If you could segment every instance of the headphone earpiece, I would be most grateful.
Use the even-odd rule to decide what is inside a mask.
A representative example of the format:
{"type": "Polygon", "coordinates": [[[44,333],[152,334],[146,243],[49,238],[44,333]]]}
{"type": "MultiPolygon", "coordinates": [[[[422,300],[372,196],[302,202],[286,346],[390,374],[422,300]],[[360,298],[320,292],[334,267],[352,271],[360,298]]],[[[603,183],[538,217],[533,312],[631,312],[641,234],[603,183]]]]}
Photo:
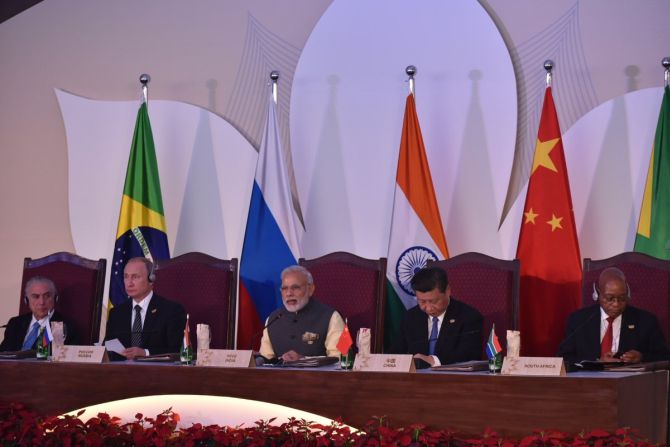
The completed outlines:
{"type": "Polygon", "coordinates": [[[28,296],[24,294],[23,299],[24,297],[24,302],[27,306],[29,303],[28,296]]]}
{"type": "Polygon", "coordinates": [[[596,286],[595,281],[593,284],[592,300],[597,301],[599,298],[599,293],[596,286]]]}
{"type": "Polygon", "coordinates": [[[155,280],[155,269],[152,263],[152,267],[149,273],[148,277],[148,281],[151,283],[153,283],[155,280]]]}

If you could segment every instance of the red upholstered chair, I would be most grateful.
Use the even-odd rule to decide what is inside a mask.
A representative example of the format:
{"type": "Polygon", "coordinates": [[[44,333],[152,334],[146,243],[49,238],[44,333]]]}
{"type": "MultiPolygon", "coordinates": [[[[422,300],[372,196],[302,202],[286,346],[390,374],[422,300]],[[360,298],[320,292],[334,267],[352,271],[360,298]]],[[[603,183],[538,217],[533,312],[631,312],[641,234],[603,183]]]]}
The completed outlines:
{"type": "Polygon", "coordinates": [[[348,319],[348,325],[354,341],[359,328],[366,327],[371,329],[373,338],[371,349],[373,353],[382,353],[386,290],[385,276],[386,268],[386,258],[374,259],[366,259],[347,252],[334,252],[321,257],[308,260],[301,258],[298,263],[306,268],[312,273],[316,287],[314,295],[316,299],[338,310],[342,316],[348,319]]]}
{"type": "Polygon", "coordinates": [[[639,252],[626,252],[609,258],[600,260],[584,259],[583,270],[583,281],[582,286],[584,306],[593,304],[593,288],[601,271],[608,267],[617,267],[624,272],[631,291],[631,304],[651,312],[656,315],[664,333],[666,340],[670,340],[670,261],[659,259],[639,252]]]}
{"type": "Polygon", "coordinates": [[[190,317],[190,329],[192,346],[197,349],[196,325],[200,323],[209,324],[211,333],[210,349],[230,349],[234,347],[236,309],[235,297],[238,263],[237,259],[223,260],[198,252],[190,252],[165,261],[157,261],[155,268],[154,292],[159,295],[182,304],[190,317]]]}
{"type": "Polygon", "coordinates": [[[58,290],[59,298],[55,307],[74,327],[80,344],[91,345],[98,341],[99,336],[102,305],[102,298],[105,281],[106,265],[106,259],[91,260],[66,252],[59,252],[38,259],[24,258],[23,276],[21,288],[20,313],[29,312],[29,308],[23,298],[25,285],[29,279],[35,276],[43,276],[53,280],[58,290]]]}
{"type": "Polygon", "coordinates": [[[506,335],[506,330],[518,330],[519,310],[519,270],[520,264],[518,260],[504,260],[491,257],[480,253],[470,252],[461,254],[445,260],[435,261],[428,261],[428,265],[441,267],[447,272],[452,295],[457,299],[479,310],[484,318],[483,337],[487,339],[493,323],[495,323],[497,336],[504,342],[506,335]]]}

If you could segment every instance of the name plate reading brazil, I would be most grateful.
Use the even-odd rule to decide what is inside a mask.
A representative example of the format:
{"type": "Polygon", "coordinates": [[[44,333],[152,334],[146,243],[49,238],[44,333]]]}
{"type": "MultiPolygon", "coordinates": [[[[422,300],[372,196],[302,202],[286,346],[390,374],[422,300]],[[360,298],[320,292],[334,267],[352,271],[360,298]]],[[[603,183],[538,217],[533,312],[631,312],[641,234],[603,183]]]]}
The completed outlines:
{"type": "Polygon", "coordinates": [[[412,354],[357,354],[354,363],[353,370],[358,371],[387,372],[415,372],[415,368],[412,354]]]}
{"type": "Polygon", "coordinates": [[[108,362],[108,357],[107,352],[104,346],[89,346],[67,345],[62,345],[60,346],[53,346],[52,355],[52,361],[57,362],[95,363],[99,363],[108,362]]]}
{"type": "Polygon", "coordinates": [[[505,357],[503,364],[501,374],[506,375],[547,376],[565,376],[566,374],[564,363],[562,358],[558,357],[505,357]]]}
{"type": "Polygon", "coordinates": [[[250,350],[233,350],[211,349],[199,349],[197,352],[196,366],[228,367],[229,368],[242,368],[255,367],[255,363],[252,351],[250,350]]]}

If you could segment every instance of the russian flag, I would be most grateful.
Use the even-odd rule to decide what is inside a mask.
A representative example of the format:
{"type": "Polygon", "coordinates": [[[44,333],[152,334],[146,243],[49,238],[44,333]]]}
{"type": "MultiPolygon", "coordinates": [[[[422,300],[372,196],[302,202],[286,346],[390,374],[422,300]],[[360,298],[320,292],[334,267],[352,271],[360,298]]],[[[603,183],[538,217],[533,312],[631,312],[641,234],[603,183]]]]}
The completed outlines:
{"type": "Polygon", "coordinates": [[[239,317],[237,346],[241,349],[249,349],[263,326],[265,320],[271,312],[282,305],[280,290],[280,275],[282,270],[288,266],[296,264],[300,256],[299,237],[302,227],[293,206],[287,167],[279,135],[275,103],[270,94],[267,118],[261,143],[252,192],[241,259],[240,274],[239,317]]]}

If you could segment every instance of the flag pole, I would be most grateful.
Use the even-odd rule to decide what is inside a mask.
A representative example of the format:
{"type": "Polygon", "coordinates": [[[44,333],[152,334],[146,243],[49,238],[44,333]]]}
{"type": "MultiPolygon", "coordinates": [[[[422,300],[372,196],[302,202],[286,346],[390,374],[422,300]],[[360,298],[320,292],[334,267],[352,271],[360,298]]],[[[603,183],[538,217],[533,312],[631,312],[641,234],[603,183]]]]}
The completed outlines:
{"type": "Polygon", "coordinates": [[[662,66],[665,68],[664,77],[664,87],[667,87],[669,83],[670,73],[670,57],[664,57],[661,62],[662,66]]]}
{"type": "Polygon", "coordinates": [[[276,105],[278,102],[278,87],[279,71],[275,70],[274,70],[270,72],[270,77],[272,84],[272,93],[273,99],[276,105]]]}
{"type": "Polygon", "coordinates": [[[552,85],[552,71],[554,66],[554,62],[552,60],[548,59],[543,63],[544,68],[547,72],[546,77],[546,87],[551,87],[552,85]]]}
{"type": "Polygon", "coordinates": [[[417,72],[417,68],[413,65],[410,65],[406,67],[405,71],[408,76],[409,88],[409,90],[410,94],[414,95],[415,93],[415,79],[414,79],[417,72]]]}
{"type": "Polygon", "coordinates": [[[151,78],[149,74],[144,73],[140,75],[139,80],[142,85],[142,92],[143,102],[147,104],[148,106],[148,83],[150,82],[151,78]]]}

